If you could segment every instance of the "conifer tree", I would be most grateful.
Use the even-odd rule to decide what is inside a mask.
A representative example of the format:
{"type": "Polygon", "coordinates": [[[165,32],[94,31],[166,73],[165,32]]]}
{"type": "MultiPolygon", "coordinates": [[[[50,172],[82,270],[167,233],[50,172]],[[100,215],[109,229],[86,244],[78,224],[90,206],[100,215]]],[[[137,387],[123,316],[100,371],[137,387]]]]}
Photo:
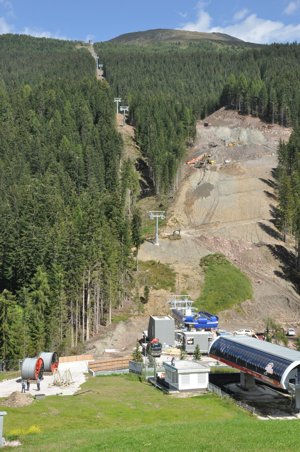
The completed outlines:
{"type": "Polygon", "coordinates": [[[18,368],[18,360],[25,355],[23,345],[24,347],[24,330],[23,311],[21,307],[17,305],[15,297],[8,291],[4,290],[0,295],[0,358],[4,363],[6,369],[18,368]]]}

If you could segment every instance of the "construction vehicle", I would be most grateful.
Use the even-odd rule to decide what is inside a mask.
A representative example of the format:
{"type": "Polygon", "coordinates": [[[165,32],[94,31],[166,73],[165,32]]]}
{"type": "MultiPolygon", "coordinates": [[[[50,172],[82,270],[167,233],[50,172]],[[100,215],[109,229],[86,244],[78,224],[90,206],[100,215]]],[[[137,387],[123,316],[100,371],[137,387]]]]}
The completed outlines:
{"type": "Polygon", "coordinates": [[[177,240],[181,239],[181,230],[179,229],[175,230],[174,230],[172,234],[169,235],[169,239],[172,240],[177,240]]]}
{"type": "Polygon", "coordinates": [[[199,161],[194,164],[194,168],[202,168],[206,166],[207,160],[202,160],[200,161],[199,161]]]}
{"type": "Polygon", "coordinates": [[[207,330],[214,329],[218,328],[218,317],[205,311],[197,312],[193,306],[193,302],[189,295],[174,295],[169,302],[172,315],[179,325],[184,325],[189,328],[194,328],[197,330],[207,330]]]}
{"type": "Polygon", "coordinates": [[[188,161],[186,161],[186,164],[190,166],[194,166],[194,168],[201,168],[206,166],[207,164],[212,165],[216,163],[216,161],[211,158],[213,156],[209,155],[211,154],[206,153],[202,154],[197,157],[195,157],[188,161]]]}
{"type": "Polygon", "coordinates": [[[153,357],[160,357],[162,352],[162,345],[156,337],[149,342],[147,344],[146,348],[146,352],[147,354],[152,356],[153,357]]]}
{"type": "Polygon", "coordinates": [[[204,161],[212,156],[206,153],[205,153],[198,156],[191,159],[192,160],[186,161],[187,166],[188,165],[193,165],[198,164],[202,161],[204,161]]]}
{"type": "Polygon", "coordinates": [[[172,308],[172,314],[179,324],[184,325],[189,328],[193,328],[197,330],[201,330],[202,329],[207,330],[214,329],[218,328],[218,317],[205,311],[201,311],[196,314],[192,307],[192,311],[184,313],[185,312],[177,310],[172,308]]]}

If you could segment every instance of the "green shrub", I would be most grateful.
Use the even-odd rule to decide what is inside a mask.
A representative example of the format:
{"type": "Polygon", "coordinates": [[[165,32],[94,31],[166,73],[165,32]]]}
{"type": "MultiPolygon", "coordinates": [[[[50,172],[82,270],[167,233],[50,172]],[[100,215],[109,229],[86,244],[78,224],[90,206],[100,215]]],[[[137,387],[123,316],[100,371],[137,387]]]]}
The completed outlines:
{"type": "Polygon", "coordinates": [[[133,361],[138,362],[143,362],[143,357],[141,352],[140,349],[139,343],[137,341],[136,346],[136,347],[132,354],[132,357],[133,361]]]}
{"type": "Polygon", "coordinates": [[[199,345],[197,344],[194,351],[193,355],[193,359],[197,361],[201,360],[201,353],[199,345]]]}
{"type": "MultiPolygon", "coordinates": [[[[149,261],[139,263],[139,272],[138,279],[141,285],[148,287],[148,290],[153,289],[157,290],[162,289],[171,291],[175,291],[176,278],[176,274],[170,265],[151,260],[149,261]]],[[[144,292],[144,297],[148,294],[144,292]]]]}

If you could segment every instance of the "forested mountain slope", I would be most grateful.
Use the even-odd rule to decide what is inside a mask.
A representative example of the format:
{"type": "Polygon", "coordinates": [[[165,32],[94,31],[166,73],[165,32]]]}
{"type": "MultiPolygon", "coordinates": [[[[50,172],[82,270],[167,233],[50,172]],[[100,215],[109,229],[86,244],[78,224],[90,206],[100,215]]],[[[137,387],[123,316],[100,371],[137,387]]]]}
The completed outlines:
{"type": "Polygon", "coordinates": [[[76,80],[85,76],[93,76],[94,72],[94,63],[85,49],[76,42],[59,40],[44,38],[34,38],[24,35],[20,36],[19,35],[0,35],[0,78],[10,85],[14,85],[17,83],[28,83],[40,81],[47,79],[58,78],[71,79],[76,80]]]}
{"type": "Polygon", "coordinates": [[[122,97],[130,106],[130,120],[136,127],[136,137],[153,170],[157,194],[169,191],[175,176],[179,162],[183,155],[186,143],[194,137],[195,129],[195,121],[216,110],[219,106],[228,105],[244,114],[253,114],[271,122],[277,122],[283,125],[291,125],[298,121],[300,110],[300,46],[296,44],[263,46],[256,48],[246,47],[242,44],[233,46],[227,45],[217,46],[209,42],[189,43],[184,47],[176,43],[137,45],[116,44],[113,42],[96,44],[97,52],[105,66],[105,74],[115,94],[122,97]]]}
{"type": "Polygon", "coordinates": [[[109,308],[122,302],[126,292],[126,275],[130,264],[131,226],[127,211],[132,198],[128,199],[127,191],[131,183],[130,165],[125,163],[120,173],[121,140],[115,129],[115,112],[112,94],[107,83],[96,81],[94,61],[86,49],[77,49],[74,43],[17,36],[1,36],[0,91],[0,321],[0,357],[8,363],[24,356],[32,356],[44,349],[66,350],[98,331],[100,323],[109,317],[109,308]]]}
{"type": "Polygon", "coordinates": [[[243,45],[217,45],[209,42],[178,44],[169,42],[163,45],[133,45],[106,43],[96,44],[95,49],[104,65],[107,82],[95,80],[95,61],[81,43],[8,35],[0,37],[0,308],[0,355],[7,361],[34,354],[46,348],[64,351],[98,333],[100,323],[109,321],[112,307],[120,305],[130,292],[131,247],[140,244],[139,226],[140,220],[134,203],[138,195],[137,178],[131,163],[125,160],[121,165],[122,142],[116,131],[114,96],[119,95],[130,108],[130,123],[135,126],[137,141],[152,170],[157,195],[170,192],[179,164],[185,154],[187,144],[194,142],[196,120],[224,105],[284,125],[297,124],[300,112],[300,47],[296,45],[283,45],[254,48],[243,45]]]}

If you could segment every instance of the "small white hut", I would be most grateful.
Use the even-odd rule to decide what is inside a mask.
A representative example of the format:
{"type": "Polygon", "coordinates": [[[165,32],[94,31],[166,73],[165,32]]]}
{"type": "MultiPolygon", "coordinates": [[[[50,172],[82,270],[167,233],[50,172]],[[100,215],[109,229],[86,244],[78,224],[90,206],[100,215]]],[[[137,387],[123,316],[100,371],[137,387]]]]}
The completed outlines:
{"type": "Polygon", "coordinates": [[[210,368],[203,365],[198,362],[192,361],[177,360],[176,362],[173,358],[172,362],[164,362],[163,365],[165,369],[165,381],[171,386],[180,391],[184,390],[188,391],[190,390],[207,389],[209,381],[209,376],[210,368]]]}

